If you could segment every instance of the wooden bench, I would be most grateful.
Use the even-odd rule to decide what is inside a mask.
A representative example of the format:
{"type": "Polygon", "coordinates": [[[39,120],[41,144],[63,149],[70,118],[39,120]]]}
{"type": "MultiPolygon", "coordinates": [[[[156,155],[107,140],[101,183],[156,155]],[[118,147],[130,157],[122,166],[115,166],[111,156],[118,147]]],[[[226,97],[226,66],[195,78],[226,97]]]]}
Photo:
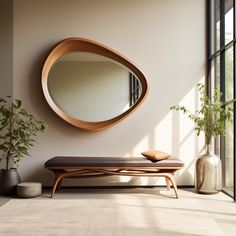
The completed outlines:
{"type": "Polygon", "coordinates": [[[178,198],[177,188],[176,183],[174,177],[174,172],[184,167],[184,163],[180,160],[175,158],[170,158],[163,160],[155,162],[151,161],[144,157],[134,157],[130,158],[122,157],[86,157],[64,156],[57,156],[48,160],[45,164],[45,168],[53,172],[55,177],[51,193],[52,198],[56,190],[60,188],[63,178],[84,178],[95,177],[93,178],[108,176],[112,175],[131,176],[163,177],[165,177],[166,182],[168,191],[170,188],[171,183],[175,192],[176,198],[178,198]]]}

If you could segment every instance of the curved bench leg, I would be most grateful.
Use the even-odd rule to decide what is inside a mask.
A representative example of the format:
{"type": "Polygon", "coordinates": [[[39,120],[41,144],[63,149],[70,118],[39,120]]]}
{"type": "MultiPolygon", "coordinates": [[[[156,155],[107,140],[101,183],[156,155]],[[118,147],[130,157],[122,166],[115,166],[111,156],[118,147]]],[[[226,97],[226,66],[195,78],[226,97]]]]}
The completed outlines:
{"type": "Polygon", "coordinates": [[[52,173],[53,172],[55,177],[54,182],[52,188],[51,194],[51,198],[53,198],[53,196],[56,190],[59,189],[60,189],[60,187],[62,183],[64,177],[68,177],[77,176],[82,174],[91,173],[91,171],[85,170],[80,170],[73,172],[67,172],[63,170],[55,170],[51,169],[52,173]]]}
{"type": "Polygon", "coordinates": [[[171,183],[169,179],[170,178],[165,177],[167,188],[168,192],[170,189],[170,183],[171,183]]]}
{"type": "Polygon", "coordinates": [[[63,180],[63,178],[61,178],[58,183],[57,186],[56,190],[59,190],[61,187],[63,180]]]}
{"type": "Polygon", "coordinates": [[[63,172],[56,172],[54,171],[55,178],[54,181],[51,193],[51,197],[52,199],[55,192],[57,188],[58,189],[59,189],[63,180],[63,172]]]}
{"type": "Polygon", "coordinates": [[[179,198],[177,190],[177,186],[174,178],[173,175],[169,174],[168,175],[167,173],[166,178],[168,178],[172,185],[174,189],[177,200],[179,198]]]}

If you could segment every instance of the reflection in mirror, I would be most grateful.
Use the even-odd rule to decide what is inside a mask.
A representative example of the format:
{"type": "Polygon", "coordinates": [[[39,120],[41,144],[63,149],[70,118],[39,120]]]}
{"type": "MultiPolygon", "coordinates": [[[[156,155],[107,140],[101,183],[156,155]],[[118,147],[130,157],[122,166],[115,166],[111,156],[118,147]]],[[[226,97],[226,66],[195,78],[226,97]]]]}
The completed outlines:
{"type": "Polygon", "coordinates": [[[93,122],[97,122],[111,119],[125,112],[137,102],[141,94],[141,83],[131,71],[121,64],[107,57],[93,53],[87,52],[76,52],[64,55],[57,60],[49,71],[48,82],[48,87],[50,95],[57,106],[64,112],[70,116],[84,121],[93,122]]]}

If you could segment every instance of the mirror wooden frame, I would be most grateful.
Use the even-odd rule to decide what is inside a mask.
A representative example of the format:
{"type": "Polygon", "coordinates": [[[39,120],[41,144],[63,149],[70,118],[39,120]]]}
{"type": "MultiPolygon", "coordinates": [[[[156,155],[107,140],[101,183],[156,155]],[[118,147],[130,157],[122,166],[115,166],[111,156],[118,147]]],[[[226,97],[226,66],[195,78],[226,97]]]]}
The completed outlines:
{"type": "Polygon", "coordinates": [[[114,125],[119,122],[125,118],[138,108],[142,103],[147,94],[148,90],[148,84],[146,79],[142,72],[132,63],[130,61],[113,50],[105,46],[94,41],[82,38],[75,37],[73,38],[68,38],[61,41],[57,44],[48,56],[43,66],[41,79],[43,92],[47,102],[54,112],[64,120],[69,123],[83,130],[88,131],[98,131],[103,130],[114,125]],[[76,52],[86,52],[95,53],[109,58],[123,65],[129,69],[140,81],[142,88],[142,92],[139,98],[135,104],[123,113],[111,119],[97,122],[91,122],[77,119],[68,115],[62,110],[58,107],[51,97],[49,92],[48,85],[48,77],[50,70],[56,61],[61,57],[66,54],[76,52]]]}

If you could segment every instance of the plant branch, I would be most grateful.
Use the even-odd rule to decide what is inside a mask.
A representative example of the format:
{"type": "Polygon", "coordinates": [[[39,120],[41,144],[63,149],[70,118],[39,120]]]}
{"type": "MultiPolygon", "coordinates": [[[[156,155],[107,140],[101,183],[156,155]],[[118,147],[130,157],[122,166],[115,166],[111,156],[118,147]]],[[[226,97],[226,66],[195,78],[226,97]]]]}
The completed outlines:
{"type": "Polygon", "coordinates": [[[225,121],[232,122],[233,118],[233,112],[232,108],[225,108],[221,100],[222,93],[216,89],[214,90],[212,99],[209,98],[206,93],[204,84],[198,84],[198,88],[200,95],[200,100],[201,102],[200,107],[200,111],[196,110],[194,114],[189,111],[185,106],[179,106],[177,105],[170,108],[172,110],[180,111],[187,115],[195,124],[195,129],[198,136],[201,132],[205,132],[205,140],[206,144],[210,144],[213,137],[220,135],[224,135],[225,131],[225,121]]]}
{"type": "Polygon", "coordinates": [[[1,133],[0,138],[0,150],[7,155],[3,158],[6,159],[6,169],[9,169],[10,165],[10,159],[16,164],[25,156],[29,156],[28,150],[32,147],[34,143],[34,139],[32,139],[32,136],[36,136],[37,132],[43,132],[45,128],[44,122],[39,121],[30,114],[24,109],[22,107],[22,101],[15,99],[14,101],[7,103],[6,100],[0,98],[0,129],[1,133]]]}

